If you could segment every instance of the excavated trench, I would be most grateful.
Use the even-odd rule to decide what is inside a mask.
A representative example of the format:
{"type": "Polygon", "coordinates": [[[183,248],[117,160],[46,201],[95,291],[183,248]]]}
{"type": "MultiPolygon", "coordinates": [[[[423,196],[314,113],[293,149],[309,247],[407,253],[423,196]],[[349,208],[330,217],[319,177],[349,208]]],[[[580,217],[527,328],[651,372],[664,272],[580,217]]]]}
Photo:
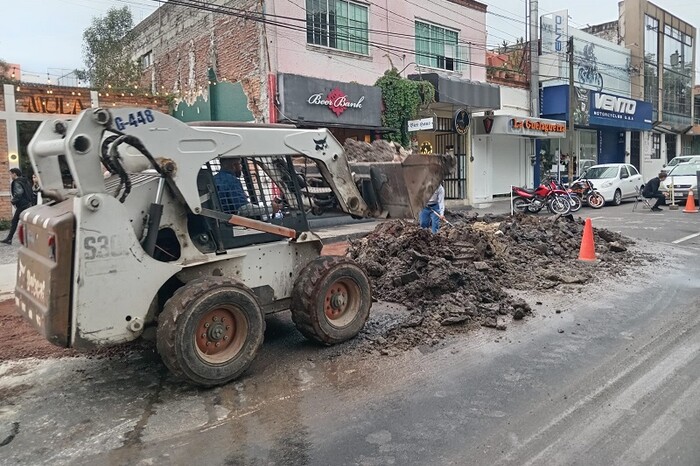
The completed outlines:
{"type": "Polygon", "coordinates": [[[447,214],[450,225],[446,225],[435,235],[411,222],[396,220],[383,223],[366,237],[351,243],[348,253],[369,275],[375,299],[405,305],[407,315],[388,325],[368,325],[361,339],[370,341],[370,351],[378,350],[385,354],[422,345],[435,345],[448,335],[483,326],[505,330],[511,319],[519,320],[533,313],[530,305],[522,299],[514,297],[518,290],[545,290],[563,286],[582,286],[597,280],[626,274],[630,266],[652,260],[651,256],[628,248],[634,241],[608,230],[594,228],[594,238],[597,260],[593,263],[578,260],[584,225],[583,219],[575,220],[571,216],[559,218],[529,215],[503,216],[486,215],[482,217],[463,213],[447,214]]]}

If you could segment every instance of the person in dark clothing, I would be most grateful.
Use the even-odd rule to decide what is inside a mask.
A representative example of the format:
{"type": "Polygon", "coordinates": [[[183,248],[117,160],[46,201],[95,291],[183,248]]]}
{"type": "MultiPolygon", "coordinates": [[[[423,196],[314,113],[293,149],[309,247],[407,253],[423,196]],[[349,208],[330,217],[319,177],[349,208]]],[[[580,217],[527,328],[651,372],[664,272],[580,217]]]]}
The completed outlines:
{"type": "Polygon", "coordinates": [[[32,187],[28,179],[23,176],[20,168],[13,168],[10,170],[11,182],[10,190],[11,196],[11,202],[15,209],[11,224],[11,227],[6,238],[0,241],[5,244],[11,244],[21,215],[24,210],[32,205],[32,187]]]}
{"type": "Polygon", "coordinates": [[[662,171],[658,176],[648,181],[643,190],[642,195],[646,198],[650,199],[655,198],[656,202],[651,209],[653,211],[661,211],[660,205],[665,205],[666,195],[659,190],[661,184],[667,177],[667,173],[662,171]]]}

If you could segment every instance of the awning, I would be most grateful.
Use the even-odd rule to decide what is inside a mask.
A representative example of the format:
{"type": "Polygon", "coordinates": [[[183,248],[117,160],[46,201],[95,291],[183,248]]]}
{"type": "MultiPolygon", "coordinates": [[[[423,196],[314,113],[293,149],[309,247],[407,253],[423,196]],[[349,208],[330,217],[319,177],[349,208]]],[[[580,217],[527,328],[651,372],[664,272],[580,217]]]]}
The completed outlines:
{"type": "Polygon", "coordinates": [[[541,139],[545,139],[562,138],[566,137],[566,121],[531,117],[523,117],[508,115],[497,115],[492,117],[474,117],[474,135],[503,135],[541,139]]]}
{"type": "Polygon", "coordinates": [[[435,98],[436,102],[453,104],[458,107],[463,107],[467,109],[472,113],[482,111],[500,109],[501,105],[500,98],[500,87],[496,85],[482,82],[468,80],[455,76],[445,76],[435,73],[423,73],[423,74],[408,75],[409,79],[416,81],[424,80],[429,82],[435,87],[436,93],[435,98]]]}
{"type": "Polygon", "coordinates": [[[308,121],[301,119],[295,121],[289,120],[280,120],[283,122],[289,123],[301,128],[330,128],[353,129],[369,131],[373,131],[381,134],[399,131],[389,127],[367,125],[344,123],[335,123],[312,121],[308,121]]]}
{"type": "Polygon", "coordinates": [[[685,134],[692,129],[692,126],[686,125],[682,125],[665,122],[655,122],[653,125],[653,131],[655,132],[667,134],[685,134]]]}

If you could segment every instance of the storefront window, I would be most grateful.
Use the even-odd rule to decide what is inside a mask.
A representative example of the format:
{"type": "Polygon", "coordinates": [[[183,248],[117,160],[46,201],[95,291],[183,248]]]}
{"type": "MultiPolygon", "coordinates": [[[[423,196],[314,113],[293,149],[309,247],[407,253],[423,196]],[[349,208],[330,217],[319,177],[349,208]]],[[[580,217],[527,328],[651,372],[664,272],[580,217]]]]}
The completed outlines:
{"type": "Polygon", "coordinates": [[[345,51],[367,55],[369,53],[368,46],[368,10],[366,6],[343,0],[306,0],[306,21],[307,43],[329,47],[345,51]]]}
{"type": "Polygon", "coordinates": [[[416,21],[415,26],[416,48],[416,62],[420,65],[452,71],[457,71],[461,69],[459,63],[458,32],[435,25],[416,21]]]}
{"type": "Polygon", "coordinates": [[[660,159],[661,157],[661,135],[657,133],[652,133],[652,148],[651,159],[660,159]]]}
{"type": "Polygon", "coordinates": [[[693,65],[692,38],[667,25],[664,29],[664,46],[663,61],[664,65],[663,80],[663,120],[673,123],[686,124],[691,124],[692,83],[693,65]]]}
{"type": "Polygon", "coordinates": [[[649,16],[645,16],[645,24],[644,47],[645,52],[644,75],[644,100],[653,104],[654,119],[658,119],[657,115],[658,109],[658,38],[658,32],[659,25],[658,20],[649,16]]]}
{"type": "Polygon", "coordinates": [[[597,131],[592,130],[578,130],[579,138],[579,149],[575,167],[575,173],[578,174],[590,167],[597,164],[598,145],[597,144],[597,131]]]}

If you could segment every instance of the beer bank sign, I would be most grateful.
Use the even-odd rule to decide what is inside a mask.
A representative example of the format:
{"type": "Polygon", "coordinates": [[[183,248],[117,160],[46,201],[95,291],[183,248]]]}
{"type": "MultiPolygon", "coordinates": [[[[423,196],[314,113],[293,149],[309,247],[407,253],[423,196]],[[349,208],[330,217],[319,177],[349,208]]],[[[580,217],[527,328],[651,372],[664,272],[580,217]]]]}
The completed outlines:
{"type": "Polygon", "coordinates": [[[613,126],[644,131],[652,129],[652,123],[653,113],[651,103],[605,93],[602,92],[590,91],[589,100],[589,125],[613,126]]]}
{"type": "Polygon", "coordinates": [[[381,127],[382,98],[381,89],[377,87],[308,77],[290,74],[281,73],[277,76],[280,116],[282,121],[289,121],[306,125],[324,125],[366,127],[381,127]]]}

